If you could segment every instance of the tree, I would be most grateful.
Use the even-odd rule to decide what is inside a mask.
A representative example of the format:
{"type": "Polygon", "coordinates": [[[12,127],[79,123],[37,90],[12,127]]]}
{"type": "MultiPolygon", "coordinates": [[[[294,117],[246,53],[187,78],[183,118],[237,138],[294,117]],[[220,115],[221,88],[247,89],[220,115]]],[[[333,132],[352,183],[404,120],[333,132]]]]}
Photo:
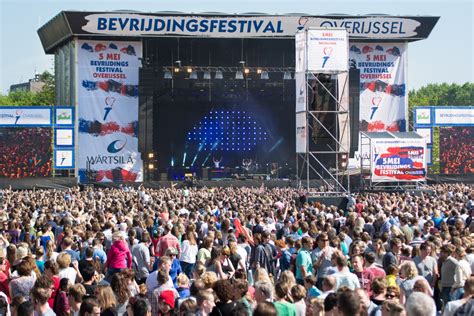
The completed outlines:
{"type": "Polygon", "coordinates": [[[41,91],[37,93],[33,93],[28,91],[24,91],[10,92],[6,95],[0,95],[0,106],[29,106],[46,105],[44,106],[54,105],[55,97],[55,84],[54,75],[45,70],[40,76],[40,80],[45,83],[41,91]]]}
{"type": "MultiPolygon", "coordinates": [[[[450,105],[455,106],[470,106],[474,105],[474,83],[466,83],[462,85],[442,83],[443,84],[429,84],[417,90],[413,90],[409,92],[409,117],[410,127],[414,125],[413,116],[414,107],[419,106],[446,106],[450,105]]],[[[433,132],[433,151],[432,153],[433,165],[430,169],[431,172],[439,173],[439,128],[435,128],[433,132]]]]}

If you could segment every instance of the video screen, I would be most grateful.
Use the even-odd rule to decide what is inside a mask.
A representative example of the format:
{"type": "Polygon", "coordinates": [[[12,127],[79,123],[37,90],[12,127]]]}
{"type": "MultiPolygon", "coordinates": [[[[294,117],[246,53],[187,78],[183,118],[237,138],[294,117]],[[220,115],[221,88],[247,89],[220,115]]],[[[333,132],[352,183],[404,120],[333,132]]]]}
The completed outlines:
{"type": "Polygon", "coordinates": [[[224,167],[237,168],[250,163],[248,167],[264,174],[268,165],[275,164],[283,168],[295,163],[295,127],[294,102],[290,96],[294,94],[294,83],[272,82],[270,78],[268,82],[253,82],[246,85],[233,79],[230,83],[214,82],[210,84],[203,82],[192,83],[197,88],[191,89],[186,87],[178,88],[181,83],[185,84],[189,82],[177,82],[173,97],[162,95],[158,100],[155,110],[155,139],[156,151],[160,153],[160,166],[166,167],[224,167]],[[285,89],[288,96],[284,99],[282,95],[285,89]],[[197,94],[193,91],[201,89],[205,90],[197,94]],[[212,91],[211,99],[209,102],[209,91],[212,91]]]}
{"type": "Polygon", "coordinates": [[[470,174],[474,173],[474,127],[448,127],[444,128],[440,128],[440,140],[439,144],[440,150],[440,172],[444,174],[470,174]]]}
{"type": "Polygon", "coordinates": [[[51,176],[51,159],[52,153],[51,132],[51,128],[0,128],[0,177],[7,178],[47,177],[51,176]]]}

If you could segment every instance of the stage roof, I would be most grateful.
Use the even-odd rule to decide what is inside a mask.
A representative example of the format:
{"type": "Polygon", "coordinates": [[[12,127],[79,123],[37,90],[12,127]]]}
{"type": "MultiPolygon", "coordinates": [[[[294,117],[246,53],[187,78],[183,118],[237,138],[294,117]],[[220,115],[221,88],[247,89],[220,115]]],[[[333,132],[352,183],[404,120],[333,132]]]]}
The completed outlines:
{"type": "Polygon", "coordinates": [[[59,47],[76,36],[90,38],[119,38],[123,40],[131,40],[143,37],[189,37],[212,38],[274,38],[293,39],[296,32],[309,27],[316,28],[347,28],[351,42],[408,42],[427,39],[440,17],[434,16],[393,16],[381,14],[353,15],[335,14],[312,16],[301,13],[291,13],[280,15],[274,15],[250,12],[239,14],[230,14],[217,12],[189,13],[166,11],[153,13],[132,11],[111,11],[97,12],[75,11],[62,11],[38,30],[38,34],[46,53],[51,54],[59,47]]]}

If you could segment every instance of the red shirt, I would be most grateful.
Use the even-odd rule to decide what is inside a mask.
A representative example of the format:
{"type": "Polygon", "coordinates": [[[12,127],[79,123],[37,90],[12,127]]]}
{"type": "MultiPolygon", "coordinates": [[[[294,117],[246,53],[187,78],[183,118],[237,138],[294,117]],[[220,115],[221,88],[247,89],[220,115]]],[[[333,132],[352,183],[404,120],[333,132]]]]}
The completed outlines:
{"type": "Polygon", "coordinates": [[[54,289],[52,293],[50,298],[48,299],[48,303],[51,309],[55,308],[54,307],[54,303],[55,297],[59,287],[60,280],[58,276],[53,276],[52,278],[54,286],[54,289]]]}
{"type": "Polygon", "coordinates": [[[364,268],[362,272],[353,272],[356,274],[359,279],[359,281],[362,289],[363,288],[368,294],[370,298],[371,295],[371,284],[374,278],[375,278],[372,272],[366,268],[364,268]]]}
{"type": "Polygon", "coordinates": [[[178,250],[178,257],[179,259],[180,249],[179,242],[177,238],[169,232],[169,233],[161,237],[157,245],[157,250],[154,254],[160,257],[165,255],[166,254],[166,250],[170,248],[174,248],[178,250]]]}
{"type": "Polygon", "coordinates": [[[374,276],[374,278],[385,278],[386,276],[386,275],[385,271],[381,268],[375,266],[371,266],[366,268],[364,268],[372,272],[374,276]]]}

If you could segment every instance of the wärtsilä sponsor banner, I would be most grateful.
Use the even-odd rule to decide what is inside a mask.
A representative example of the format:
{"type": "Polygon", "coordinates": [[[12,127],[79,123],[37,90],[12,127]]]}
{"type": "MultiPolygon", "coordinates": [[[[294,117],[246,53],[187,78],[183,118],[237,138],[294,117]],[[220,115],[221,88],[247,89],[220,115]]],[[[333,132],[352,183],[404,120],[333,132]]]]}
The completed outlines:
{"type": "Polygon", "coordinates": [[[78,114],[79,148],[78,159],[79,177],[81,182],[134,182],[142,181],[142,172],[143,164],[138,148],[138,75],[139,59],[141,55],[141,43],[135,42],[103,41],[82,41],[77,41],[78,57],[78,114]]]}

